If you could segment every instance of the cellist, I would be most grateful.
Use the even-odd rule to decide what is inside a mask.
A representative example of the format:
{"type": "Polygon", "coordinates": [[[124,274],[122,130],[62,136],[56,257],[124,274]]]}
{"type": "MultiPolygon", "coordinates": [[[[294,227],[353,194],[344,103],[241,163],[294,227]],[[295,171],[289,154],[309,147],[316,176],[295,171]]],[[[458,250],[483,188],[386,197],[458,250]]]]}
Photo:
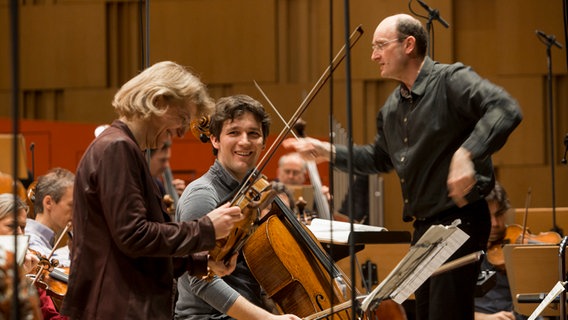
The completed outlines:
{"type": "MultiPolygon", "coordinates": [[[[249,171],[254,168],[262,151],[265,147],[270,125],[270,118],[260,103],[248,96],[236,95],[219,99],[210,124],[210,137],[216,159],[208,172],[188,185],[180,198],[176,211],[176,221],[189,221],[197,219],[213,209],[237,188],[249,171]]],[[[300,319],[292,315],[275,315],[266,310],[270,308],[264,303],[260,286],[254,278],[241,255],[237,261],[236,269],[229,275],[221,278],[216,276],[211,280],[184,275],[178,279],[178,298],[175,310],[175,319],[244,319],[248,320],[281,319],[300,319]]],[[[238,256],[233,255],[232,263],[238,256]]]]}
{"type": "MultiPolygon", "coordinates": [[[[485,256],[484,256],[481,266],[482,270],[496,270],[496,283],[494,287],[483,296],[475,298],[475,320],[525,320],[529,317],[517,313],[513,311],[513,305],[509,282],[503,265],[493,266],[485,256]]],[[[491,215],[491,230],[488,242],[488,247],[495,245],[501,245],[505,237],[507,228],[506,223],[508,214],[511,210],[511,206],[505,189],[497,181],[494,188],[486,198],[491,215]]],[[[542,320],[542,317],[537,318],[542,320]]]]}

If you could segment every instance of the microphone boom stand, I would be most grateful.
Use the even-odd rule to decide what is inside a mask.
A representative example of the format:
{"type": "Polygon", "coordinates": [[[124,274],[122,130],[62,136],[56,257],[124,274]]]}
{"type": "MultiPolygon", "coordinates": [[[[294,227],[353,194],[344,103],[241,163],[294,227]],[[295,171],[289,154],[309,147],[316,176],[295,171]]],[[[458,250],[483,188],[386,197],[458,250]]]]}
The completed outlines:
{"type": "Polygon", "coordinates": [[[552,212],[552,230],[562,235],[563,234],[562,229],[559,228],[556,223],[556,211],[555,178],[555,164],[554,155],[555,151],[554,144],[554,117],[553,106],[552,83],[552,70],[551,47],[554,45],[562,49],[562,46],[556,41],[554,36],[549,36],[538,30],[536,30],[536,34],[542,39],[546,46],[547,64],[548,70],[547,75],[548,95],[549,123],[550,145],[551,176],[552,212]]]}

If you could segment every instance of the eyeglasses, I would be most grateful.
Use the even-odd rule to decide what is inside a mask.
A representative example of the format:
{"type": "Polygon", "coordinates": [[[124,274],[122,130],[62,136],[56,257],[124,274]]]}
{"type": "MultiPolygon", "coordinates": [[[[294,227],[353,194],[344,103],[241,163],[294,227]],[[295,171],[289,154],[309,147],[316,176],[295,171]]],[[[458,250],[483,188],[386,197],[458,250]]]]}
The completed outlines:
{"type": "Polygon", "coordinates": [[[398,38],[390,40],[383,42],[371,44],[373,45],[371,47],[373,51],[380,51],[384,50],[385,46],[390,43],[397,41],[400,41],[406,39],[404,38],[398,38]]]}

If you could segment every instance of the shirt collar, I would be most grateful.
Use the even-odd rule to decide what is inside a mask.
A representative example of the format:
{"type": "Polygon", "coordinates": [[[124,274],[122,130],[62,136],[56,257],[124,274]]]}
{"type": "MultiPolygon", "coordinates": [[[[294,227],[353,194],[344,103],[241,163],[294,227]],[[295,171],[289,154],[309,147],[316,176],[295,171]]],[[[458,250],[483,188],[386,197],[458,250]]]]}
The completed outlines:
{"type": "Polygon", "coordinates": [[[426,56],[424,62],[416,79],[413,86],[410,90],[402,84],[400,86],[400,93],[402,97],[407,99],[412,97],[412,95],[423,96],[425,92],[428,83],[427,79],[428,79],[431,73],[433,68],[434,62],[430,57],[426,56]]]}

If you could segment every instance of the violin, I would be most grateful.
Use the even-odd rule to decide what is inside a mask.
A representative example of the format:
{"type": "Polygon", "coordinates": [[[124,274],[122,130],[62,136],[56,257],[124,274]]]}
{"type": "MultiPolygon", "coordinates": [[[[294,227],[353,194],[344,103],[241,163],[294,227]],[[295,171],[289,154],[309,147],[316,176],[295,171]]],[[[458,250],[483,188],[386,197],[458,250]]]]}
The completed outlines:
{"type": "Polygon", "coordinates": [[[67,291],[67,281],[69,274],[69,267],[59,267],[59,262],[56,258],[50,260],[40,253],[29,248],[28,251],[37,256],[40,260],[33,273],[26,275],[36,287],[44,289],[46,292],[52,299],[57,309],[59,309],[67,291]]]}
{"type": "Polygon", "coordinates": [[[44,289],[52,299],[57,309],[60,308],[67,291],[67,281],[69,273],[69,268],[65,267],[61,268],[59,266],[59,261],[56,259],[50,259],[58,245],[64,236],[71,227],[71,222],[68,222],[62,233],[57,239],[51,252],[47,257],[40,253],[31,249],[27,250],[36,255],[39,259],[38,265],[32,274],[26,274],[28,278],[33,279],[32,283],[38,287],[44,289]]]}
{"type": "Polygon", "coordinates": [[[261,211],[267,207],[277,195],[276,191],[272,188],[272,184],[263,176],[254,181],[251,186],[245,187],[248,182],[253,181],[250,179],[245,179],[245,185],[241,186],[240,190],[246,190],[242,195],[235,197],[232,202],[233,205],[238,205],[243,213],[244,219],[237,223],[230,235],[226,238],[217,240],[215,248],[209,251],[210,258],[217,261],[229,259],[232,255],[241,249],[252,232],[255,225],[259,220],[261,211]]]}
{"type": "Polygon", "coordinates": [[[490,245],[487,251],[487,259],[497,270],[504,271],[505,267],[504,255],[502,249],[505,244],[559,244],[563,238],[558,233],[550,231],[548,232],[542,232],[538,234],[532,234],[528,229],[516,224],[507,226],[504,237],[503,239],[490,245]]]}
{"type": "Polygon", "coordinates": [[[35,213],[35,206],[34,204],[35,200],[35,196],[37,184],[37,180],[34,180],[28,187],[26,191],[26,202],[29,208],[28,214],[28,218],[33,219],[35,219],[36,214],[35,213]]]}

